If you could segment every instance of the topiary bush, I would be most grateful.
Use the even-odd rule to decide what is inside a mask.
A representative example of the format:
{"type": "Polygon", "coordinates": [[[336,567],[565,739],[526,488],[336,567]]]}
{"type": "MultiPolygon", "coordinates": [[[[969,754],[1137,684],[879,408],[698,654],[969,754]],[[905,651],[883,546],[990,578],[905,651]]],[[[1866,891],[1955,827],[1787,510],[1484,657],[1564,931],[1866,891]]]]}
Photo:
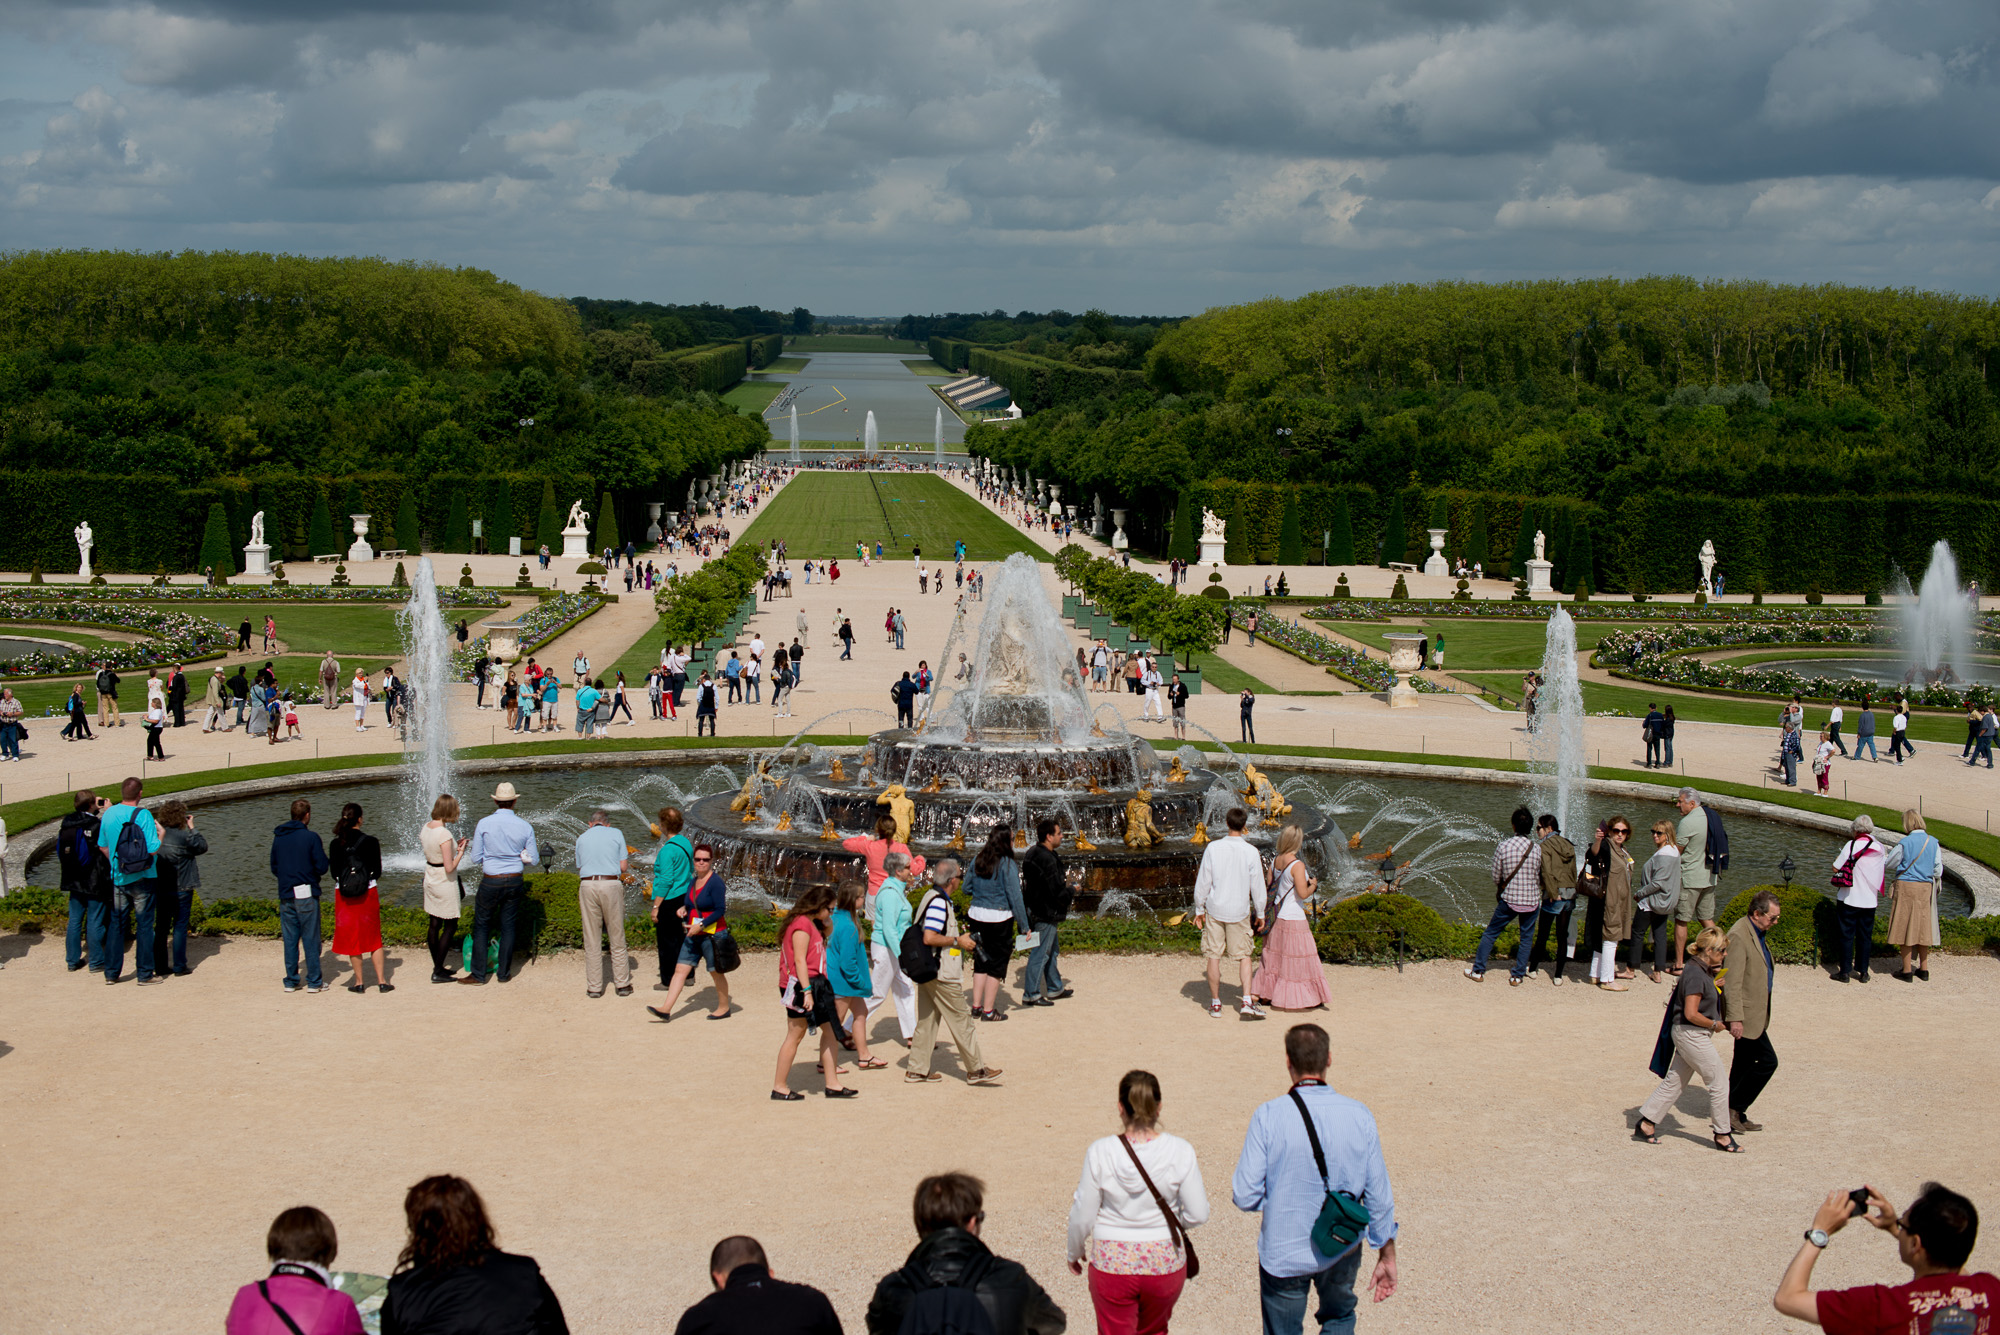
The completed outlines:
{"type": "Polygon", "coordinates": [[[32,585],[41,585],[45,583],[42,565],[38,559],[33,565],[28,582],[32,585]]]}
{"type": "Polygon", "coordinates": [[[1464,602],[1473,602],[1473,596],[1470,590],[1469,581],[1462,577],[1457,582],[1456,590],[1453,596],[1453,601],[1464,602]]]}
{"type": "Polygon", "coordinates": [[[1517,577],[1514,583],[1514,588],[1511,601],[1524,603],[1533,601],[1525,577],[1517,577]]]}
{"type": "Polygon", "coordinates": [[[1573,601],[1577,603],[1587,603],[1591,601],[1591,592],[1589,584],[1586,580],[1579,578],[1574,588],[1573,601]]]}
{"type": "Polygon", "coordinates": [[[520,565],[515,585],[516,589],[528,590],[533,588],[528,565],[524,563],[520,565]]]}
{"type": "Polygon", "coordinates": [[[1399,572],[1392,590],[1391,597],[1400,600],[1408,599],[1409,595],[1407,584],[1404,575],[1399,572]]]}
{"type": "Polygon", "coordinates": [[[336,587],[348,587],[351,583],[344,560],[336,564],[335,571],[330,581],[330,585],[336,587]]]}
{"type": "Polygon", "coordinates": [[[1879,590],[1868,590],[1864,596],[1864,606],[1883,606],[1883,596],[1879,590]]]}
{"type": "Polygon", "coordinates": [[[1630,592],[1631,600],[1636,604],[1642,604],[1648,601],[1648,595],[1645,589],[1643,579],[1635,574],[1630,583],[1630,592]]]}
{"type": "Polygon", "coordinates": [[[1450,924],[1436,910],[1410,895],[1392,893],[1356,895],[1337,903],[1319,918],[1314,931],[1321,959],[1335,963],[1378,962],[1397,958],[1399,938],[1403,957],[1415,959],[1454,958],[1468,954],[1476,947],[1479,929],[1468,924],[1450,924]]]}
{"type": "Polygon", "coordinates": [[[476,586],[469,563],[464,563],[458,582],[458,587],[470,589],[476,586]]]}
{"type": "Polygon", "coordinates": [[[1339,575],[1333,597],[1337,599],[1350,599],[1354,596],[1347,577],[1344,571],[1339,575]]]}
{"type": "Polygon", "coordinates": [[[393,572],[390,587],[395,588],[408,588],[409,585],[404,563],[399,560],[393,572]]]}

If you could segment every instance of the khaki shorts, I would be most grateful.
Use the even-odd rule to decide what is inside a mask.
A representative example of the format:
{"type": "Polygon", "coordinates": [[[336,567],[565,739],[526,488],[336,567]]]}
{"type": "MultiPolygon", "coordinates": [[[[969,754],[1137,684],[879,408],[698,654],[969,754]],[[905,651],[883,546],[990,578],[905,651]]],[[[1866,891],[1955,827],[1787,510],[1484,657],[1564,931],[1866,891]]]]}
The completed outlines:
{"type": "Polygon", "coordinates": [[[1689,923],[1697,921],[1715,922],[1716,887],[1712,885],[1705,887],[1682,886],[1675,916],[1679,923],[1689,923]]]}
{"type": "Polygon", "coordinates": [[[1224,923],[1210,916],[1204,919],[1201,947],[1204,958],[1244,960],[1252,956],[1252,935],[1249,922],[1244,921],[1224,923]]]}

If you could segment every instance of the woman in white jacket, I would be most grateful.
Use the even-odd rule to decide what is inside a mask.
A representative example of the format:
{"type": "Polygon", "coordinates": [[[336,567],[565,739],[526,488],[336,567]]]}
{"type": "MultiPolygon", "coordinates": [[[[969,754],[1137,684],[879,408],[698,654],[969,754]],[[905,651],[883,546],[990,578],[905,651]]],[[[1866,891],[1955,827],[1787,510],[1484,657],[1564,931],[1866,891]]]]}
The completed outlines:
{"type": "Polygon", "coordinates": [[[1068,1255],[1071,1272],[1081,1274],[1089,1263],[1089,1287],[1101,1335],[1117,1332],[1163,1335],[1187,1277],[1186,1231],[1207,1221],[1209,1208],[1196,1155],[1189,1142],[1158,1130],[1160,1087],[1154,1074],[1135,1069],[1121,1079],[1117,1100],[1123,1134],[1100,1139],[1089,1145],[1069,1220],[1068,1255]]]}

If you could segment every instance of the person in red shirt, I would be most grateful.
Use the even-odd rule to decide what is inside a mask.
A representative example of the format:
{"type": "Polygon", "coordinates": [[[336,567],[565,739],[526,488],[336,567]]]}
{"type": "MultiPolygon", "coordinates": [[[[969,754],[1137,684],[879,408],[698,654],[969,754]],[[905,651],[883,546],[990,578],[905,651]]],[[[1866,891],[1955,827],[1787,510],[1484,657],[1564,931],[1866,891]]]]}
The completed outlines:
{"type": "Polygon", "coordinates": [[[1782,1313],[1839,1335],[1988,1335],[1996,1331],[1995,1314],[2000,1307],[2000,1279],[1983,1272],[1968,1275],[1961,1273],[1977,1239],[1978,1211],[1970,1200],[1934,1182],[1924,1184],[1916,1201],[1903,1216],[1873,1187],[1863,1187],[1869,1207],[1859,1217],[1896,1237],[1900,1258],[1913,1274],[1909,1283],[1813,1292],[1809,1286],[1814,1264],[1831,1237],[1858,1213],[1850,1192],[1835,1189],[1822,1203],[1774,1297],[1774,1306],[1782,1313]]]}

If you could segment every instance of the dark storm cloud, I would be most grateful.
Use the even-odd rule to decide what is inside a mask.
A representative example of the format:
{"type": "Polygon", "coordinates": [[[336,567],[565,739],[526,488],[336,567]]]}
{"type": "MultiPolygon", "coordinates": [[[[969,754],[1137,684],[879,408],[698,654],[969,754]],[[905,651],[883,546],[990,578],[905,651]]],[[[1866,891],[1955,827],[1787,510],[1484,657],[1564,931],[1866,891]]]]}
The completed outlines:
{"type": "Polygon", "coordinates": [[[728,296],[847,309],[1114,304],[1157,311],[1342,281],[1676,269],[1990,288],[2000,227],[2000,5],[1954,0],[1039,0],[976,9],[921,0],[689,0],[155,0],[146,4],[23,2],[0,10],[0,40],[37,53],[39,82],[0,104],[0,220],[13,244],[263,245],[472,259],[548,289],[718,295],[717,275],[750,272],[785,289],[728,296]]]}

